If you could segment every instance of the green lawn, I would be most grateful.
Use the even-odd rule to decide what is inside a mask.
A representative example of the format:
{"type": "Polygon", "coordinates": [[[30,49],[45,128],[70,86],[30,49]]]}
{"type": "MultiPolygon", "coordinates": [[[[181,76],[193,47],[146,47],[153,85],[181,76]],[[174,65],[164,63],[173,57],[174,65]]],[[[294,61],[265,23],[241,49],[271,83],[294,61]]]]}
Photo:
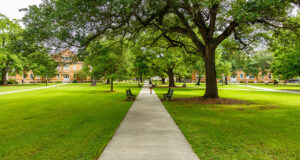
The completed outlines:
{"type": "MultiPolygon", "coordinates": [[[[30,89],[43,87],[47,86],[44,83],[40,84],[41,83],[38,83],[34,84],[22,84],[24,85],[20,84],[12,85],[4,86],[0,85],[0,93],[14,91],[28,89],[30,89]]],[[[48,83],[48,86],[55,85],[59,84],[57,83],[48,83]]]]}
{"type": "MultiPolygon", "coordinates": [[[[300,159],[300,94],[280,93],[276,92],[237,90],[221,89],[219,91],[220,97],[233,99],[246,100],[256,104],[238,104],[232,105],[210,104],[200,104],[184,102],[164,101],[163,103],[185,136],[200,159],[300,159]]],[[[174,98],[183,97],[195,97],[204,95],[204,88],[174,88],[174,98]]],[[[167,92],[167,88],[154,88],[159,97],[162,97],[162,94],[167,92]]],[[[238,89],[238,86],[233,86],[234,89],[238,89]]]]}
{"type": "Polygon", "coordinates": [[[117,92],[105,92],[110,89],[110,85],[99,84],[95,87],[89,86],[89,84],[69,84],[45,89],[0,95],[0,159],[18,160],[19,159],[97,159],[117,128],[133,102],[126,100],[125,89],[131,87],[133,94],[137,95],[140,89],[136,84],[130,84],[120,83],[114,87],[117,92]]]}

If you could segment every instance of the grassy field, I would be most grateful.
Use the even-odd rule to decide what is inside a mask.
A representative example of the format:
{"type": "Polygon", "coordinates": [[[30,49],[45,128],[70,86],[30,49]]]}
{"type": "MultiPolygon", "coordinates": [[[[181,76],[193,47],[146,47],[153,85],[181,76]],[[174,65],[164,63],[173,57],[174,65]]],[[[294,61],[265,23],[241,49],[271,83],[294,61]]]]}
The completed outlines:
{"type": "MultiPolygon", "coordinates": [[[[203,96],[206,88],[197,88],[189,87],[187,88],[174,88],[174,95],[175,101],[164,101],[163,103],[185,136],[200,159],[300,159],[300,95],[296,94],[271,92],[252,90],[240,90],[220,89],[219,92],[220,97],[229,99],[244,100],[250,104],[234,104],[230,105],[220,104],[201,104],[193,102],[188,102],[176,101],[176,98],[203,96]]],[[[163,93],[167,93],[167,88],[155,88],[155,91],[161,98],[163,93]]],[[[233,89],[245,89],[245,87],[232,86],[233,89]]],[[[230,88],[231,86],[226,86],[226,88],[230,88]]]]}
{"type": "MultiPolygon", "coordinates": [[[[136,84],[121,84],[115,85],[116,92],[106,92],[110,89],[109,85],[99,84],[95,87],[89,86],[89,84],[69,84],[45,89],[0,95],[0,159],[18,160],[19,159],[97,159],[124,117],[132,103],[126,100],[125,89],[131,88],[133,93],[137,95],[140,89],[136,84]]],[[[23,89],[29,86],[19,86],[23,89]]]]}

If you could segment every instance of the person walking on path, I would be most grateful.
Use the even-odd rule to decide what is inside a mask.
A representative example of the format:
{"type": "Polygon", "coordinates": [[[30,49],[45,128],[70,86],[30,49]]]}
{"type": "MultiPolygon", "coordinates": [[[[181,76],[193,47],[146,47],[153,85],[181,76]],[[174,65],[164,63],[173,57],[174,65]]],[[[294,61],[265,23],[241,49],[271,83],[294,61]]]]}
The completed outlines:
{"type": "Polygon", "coordinates": [[[152,94],[153,86],[152,81],[149,82],[150,94],[152,94]]]}

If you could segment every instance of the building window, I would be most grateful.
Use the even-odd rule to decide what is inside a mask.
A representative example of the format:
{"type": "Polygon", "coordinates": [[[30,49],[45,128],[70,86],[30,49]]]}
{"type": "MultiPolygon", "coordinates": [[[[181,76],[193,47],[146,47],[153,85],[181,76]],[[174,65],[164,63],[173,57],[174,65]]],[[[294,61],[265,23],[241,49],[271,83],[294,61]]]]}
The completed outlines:
{"type": "Polygon", "coordinates": [[[40,78],[40,76],[38,74],[37,77],[38,81],[40,78]]]}
{"type": "Polygon", "coordinates": [[[250,78],[253,79],[254,79],[254,75],[252,73],[250,78]]]}
{"type": "Polygon", "coordinates": [[[34,75],[32,74],[30,74],[30,78],[33,79],[34,79],[34,75]]]}
{"type": "Polygon", "coordinates": [[[69,75],[64,75],[64,80],[68,80],[69,79],[69,75]]]}
{"type": "Polygon", "coordinates": [[[236,76],[234,75],[232,75],[231,78],[236,78],[236,76]]]}
{"type": "Polygon", "coordinates": [[[60,68],[60,66],[57,66],[58,71],[60,68]]]}
{"type": "Polygon", "coordinates": [[[240,74],[240,78],[243,79],[243,74],[240,74]]]}
{"type": "Polygon", "coordinates": [[[70,57],[62,57],[63,62],[64,61],[66,61],[70,60],[70,57]]]}
{"type": "Polygon", "coordinates": [[[69,70],[70,66],[71,65],[64,65],[64,70],[69,70]]]}
{"type": "Polygon", "coordinates": [[[58,73],[57,75],[57,79],[60,79],[60,75],[58,73]]]}
{"type": "Polygon", "coordinates": [[[23,74],[23,75],[24,80],[27,76],[27,74],[23,74]]]}
{"type": "Polygon", "coordinates": [[[271,73],[270,75],[269,73],[269,79],[273,78],[272,77],[271,73]]]}
{"type": "Polygon", "coordinates": [[[76,65],[74,63],[73,68],[73,70],[76,70],[76,65]]]}

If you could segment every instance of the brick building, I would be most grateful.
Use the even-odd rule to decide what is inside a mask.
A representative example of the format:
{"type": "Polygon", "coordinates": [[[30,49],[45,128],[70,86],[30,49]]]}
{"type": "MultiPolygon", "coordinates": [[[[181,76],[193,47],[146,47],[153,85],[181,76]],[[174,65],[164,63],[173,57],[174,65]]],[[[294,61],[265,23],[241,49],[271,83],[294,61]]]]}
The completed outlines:
{"type": "MultiPolygon", "coordinates": [[[[77,61],[77,59],[76,54],[75,54],[71,51],[67,49],[54,55],[53,58],[59,65],[57,68],[57,72],[58,74],[54,77],[48,78],[49,83],[50,82],[67,82],[65,83],[71,82],[75,80],[86,81],[91,81],[91,77],[82,78],[78,77],[76,77],[76,72],[81,71],[83,67],[83,62],[81,62],[77,61]]],[[[12,79],[16,79],[17,83],[22,83],[22,79],[24,83],[31,83],[36,82],[36,83],[40,82],[45,81],[45,77],[42,77],[38,75],[34,75],[32,71],[28,71],[30,72],[24,73],[21,75],[17,74],[16,76],[12,77],[9,78],[12,79]]]]}

